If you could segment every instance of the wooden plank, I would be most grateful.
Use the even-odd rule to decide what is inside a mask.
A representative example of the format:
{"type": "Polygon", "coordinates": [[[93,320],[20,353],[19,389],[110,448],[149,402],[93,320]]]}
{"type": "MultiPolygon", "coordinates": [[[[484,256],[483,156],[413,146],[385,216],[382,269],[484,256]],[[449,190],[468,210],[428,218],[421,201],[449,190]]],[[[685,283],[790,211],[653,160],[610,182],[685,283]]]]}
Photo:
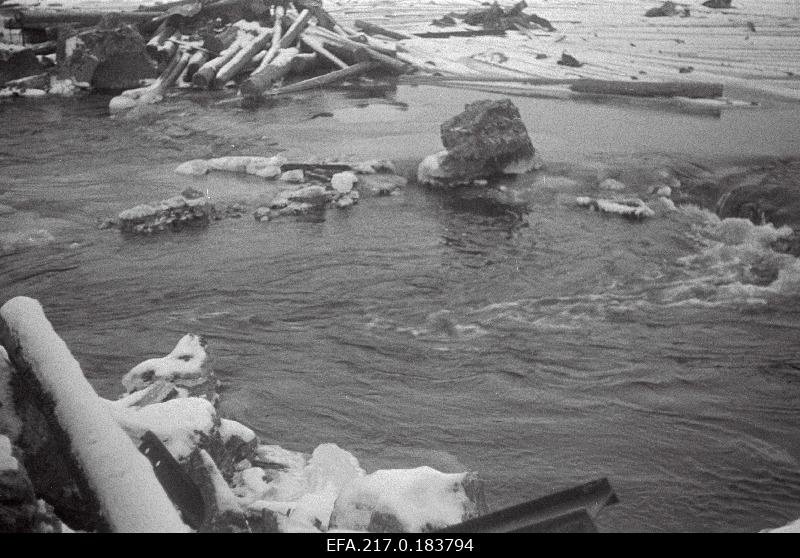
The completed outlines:
{"type": "Polygon", "coordinates": [[[343,80],[349,77],[354,77],[365,73],[376,68],[380,65],[372,61],[362,62],[348,67],[348,68],[339,70],[282,87],[275,91],[266,93],[269,96],[298,92],[323,86],[332,84],[343,80]]]}

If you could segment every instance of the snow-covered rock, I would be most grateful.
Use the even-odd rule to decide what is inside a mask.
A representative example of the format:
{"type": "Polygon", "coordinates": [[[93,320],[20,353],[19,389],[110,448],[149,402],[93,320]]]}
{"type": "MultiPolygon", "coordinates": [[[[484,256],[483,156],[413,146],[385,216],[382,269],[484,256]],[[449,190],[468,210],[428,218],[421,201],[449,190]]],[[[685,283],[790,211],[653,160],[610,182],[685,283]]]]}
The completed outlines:
{"type": "Polygon", "coordinates": [[[477,516],[484,504],[472,500],[470,495],[476,492],[467,486],[477,481],[473,475],[466,473],[446,474],[429,467],[421,467],[414,469],[379,470],[355,480],[344,487],[336,501],[330,523],[331,528],[376,532],[420,532],[436,530],[477,516]]]}
{"type": "Polygon", "coordinates": [[[305,181],[304,172],[300,169],[295,169],[284,172],[280,175],[280,180],[287,182],[296,183],[301,183],[305,181]]]}
{"type": "Polygon", "coordinates": [[[772,529],[763,530],[762,532],[777,533],[800,533],[800,519],[799,519],[784,526],[772,529]]]}
{"type": "Polygon", "coordinates": [[[193,394],[201,394],[213,402],[217,400],[216,389],[217,380],[211,368],[209,359],[205,348],[206,344],[203,338],[194,334],[187,334],[178,341],[173,350],[166,357],[148,359],[132,368],[122,379],[122,383],[127,393],[131,393],[145,388],[158,381],[168,381],[179,387],[187,389],[193,394]]]}
{"type": "Polygon", "coordinates": [[[331,187],[337,192],[341,194],[346,194],[350,192],[358,180],[358,178],[354,172],[345,171],[333,175],[331,179],[331,187]]]}
{"type": "Polygon", "coordinates": [[[0,345],[0,432],[15,440],[21,431],[22,423],[17,415],[14,407],[13,396],[11,389],[11,381],[14,369],[4,348],[0,345]]]}
{"type": "Polygon", "coordinates": [[[188,225],[207,225],[215,215],[216,210],[213,204],[206,198],[187,199],[182,196],[177,196],[161,201],[158,205],[148,204],[142,204],[118,213],[117,224],[121,231],[140,234],[148,234],[169,229],[174,230],[179,230],[188,225]]]}
{"type": "Polygon", "coordinates": [[[626,185],[618,180],[611,178],[606,178],[599,183],[598,188],[602,190],[615,191],[621,191],[626,189],[626,185]]]}

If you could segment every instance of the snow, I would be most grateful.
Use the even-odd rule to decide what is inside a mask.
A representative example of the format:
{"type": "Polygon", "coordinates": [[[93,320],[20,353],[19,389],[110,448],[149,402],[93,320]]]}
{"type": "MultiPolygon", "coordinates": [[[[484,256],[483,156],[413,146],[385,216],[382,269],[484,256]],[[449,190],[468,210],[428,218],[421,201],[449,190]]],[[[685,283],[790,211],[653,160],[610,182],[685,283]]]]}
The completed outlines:
{"type": "Polygon", "coordinates": [[[786,525],[778,528],[767,530],[761,532],[780,533],[800,533],[800,519],[797,520],[786,525]]]}
{"type": "Polygon", "coordinates": [[[636,218],[651,217],[656,213],[641,200],[637,199],[615,199],[593,198],[586,196],[581,196],[576,198],[576,203],[580,206],[603,212],[636,218]]]}
{"type": "Polygon", "coordinates": [[[336,502],[331,523],[337,528],[366,530],[375,512],[388,515],[398,520],[403,529],[408,532],[418,532],[434,529],[461,522],[470,506],[470,502],[462,484],[467,473],[446,474],[429,467],[421,467],[414,469],[379,470],[355,480],[342,490],[336,502]]]}
{"type": "Polygon", "coordinates": [[[220,420],[219,434],[225,443],[233,437],[236,437],[248,443],[256,439],[256,435],[254,431],[238,422],[224,418],[220,420]]]}
{"type": "Polygon", "coordinates": [[[333,175],[331,179],[331,185],[334,190],[340,193],[345,194],[350,192],[355,184],[358,180],[358,177],[353,172],[345,171],[333,175]]]}
{"type": "Polygon", "coordinates": [[[163,443],[176,460],[187,459],[200,442],[203,435],[209,436],[215,426],[216,412],[212,403],[205,399],[194,397],[186,397],[139,407],[120,407],[116,405],[107,405],[122,428],[136,439],[140,438],[150,429],[163,443]]]}
{"type": "Polygon", "coordinates": [[[7,436],[0,434],[0,472],[5,471],[14,471],[18,470],[18,463],[16,458],[12,454],[12,447],[10,439],[7,436]]]}
{"type": "Polygon", "coordinates": [[[70,439],[74,456],[82,469],[112,530],[120,532],[185,532],[189,530],[168,498],[154,475],[151,465],[116,422],[84,376],[79,365],[62,339],[56,334],[37,300],[25,297],[15,297],[0,308],[0,315],[7,325],[12,340],[7,340],[22,348],[23,357],[46,394],[53,398],[55,417],[70,439]]]}
{"type": "Polygon", "coordinates": [[[207,361],[207,354],[204,348],[205,343],[199,335],[187,334],[179,340],[174,349],[166,357],[149,359],[132,368],[122,379],[122,384],[129,393],[143,388],[160,379],[172,381],[178,381],[182,385],[198,384],[207,380],[209,373],[205,366],[207,361]]]}

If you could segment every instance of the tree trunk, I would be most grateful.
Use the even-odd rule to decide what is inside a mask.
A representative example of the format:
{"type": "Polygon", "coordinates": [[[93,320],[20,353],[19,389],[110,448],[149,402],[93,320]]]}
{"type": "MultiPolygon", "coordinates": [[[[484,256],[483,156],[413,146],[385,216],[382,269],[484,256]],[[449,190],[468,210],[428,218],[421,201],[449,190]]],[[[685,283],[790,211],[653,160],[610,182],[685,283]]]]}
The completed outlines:
{"type": "Polygon", "coordinates": [[[279,53],[270,63],[265,65],[243,82],[240,88],[241,94],[246,97],[258,97],[272,85],[291,71],[294,59],[300,54],[297,48],[290,48],[281,49],[279,53]]]}

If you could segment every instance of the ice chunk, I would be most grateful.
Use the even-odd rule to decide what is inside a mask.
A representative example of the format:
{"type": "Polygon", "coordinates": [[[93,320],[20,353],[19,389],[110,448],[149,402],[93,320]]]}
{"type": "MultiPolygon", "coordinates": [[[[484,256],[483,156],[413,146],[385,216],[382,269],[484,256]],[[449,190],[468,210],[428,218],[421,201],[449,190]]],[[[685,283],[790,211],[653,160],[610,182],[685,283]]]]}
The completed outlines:
{"type": "Polygon", "coordinates": [[[208,381],[211,373],[207,363],[208,359],[203,338],[193,334],[187,334],[179,340],[174,349],[166,357],[149,359],[132,368],[122,379],[122,383],[127,392],[131,393],[144,388],[158,380],[167,380],[182,386],[192,386],[208,381]]]}
{"type": "Polygon", "coordinates": [[[470,500],[464,485],[468,473],[445,474],[429,467],[420,467],[415,469],[380,470],[355,480],[342,490],[336,502],[330,523],[331,527],[376,532],[396,531],[415,532],[430,531],[463,521],[475,514],[476,504],[470,500]]]}

